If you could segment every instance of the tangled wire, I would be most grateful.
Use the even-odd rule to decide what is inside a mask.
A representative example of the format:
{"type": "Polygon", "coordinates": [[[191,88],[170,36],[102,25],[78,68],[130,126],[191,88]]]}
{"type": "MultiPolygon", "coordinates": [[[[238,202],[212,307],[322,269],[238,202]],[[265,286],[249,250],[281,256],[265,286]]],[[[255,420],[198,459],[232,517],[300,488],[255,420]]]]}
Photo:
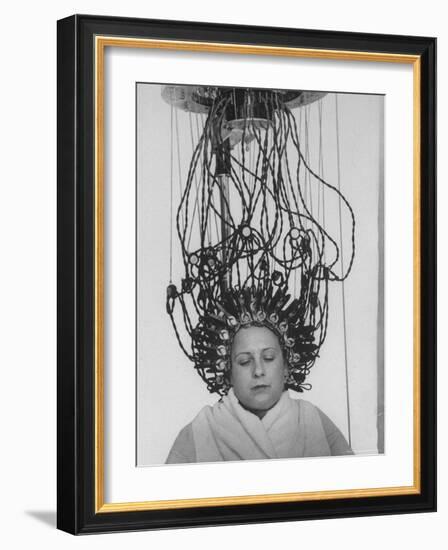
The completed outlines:
{"type": "Polygon", "coordinates": [[[240,327],[253,324],[266,326],[277,334],[289,367],[288,387],[297,391],[309,388],[304,382],[319,353],[326,336],[328,323],[328,282],[345,280],[351,271],[355,254],[355,218],[351,206],[338,188],[330,184],[311,169],[301,148],[301,140],[296,120],[287,104],[284,91],[216,88],[197,101],[207,102],[208,113],[202,133],[194,149],[176,217],[176,225],[185,272],[179,288],[172,284],[167,287],[167,307],[179,344],[211,392],[225,394],[230,386],[230,350],[233,337],[240,327]],[[351,223],[350,255],[346,268],[342,265],[340,245],[325,227],[325,198],[331,193],[338,198],[340,213],[343,208],[351,223]],[[189,341],[185,343],[179,328],[180,323],[185,327],[189,341]]]}

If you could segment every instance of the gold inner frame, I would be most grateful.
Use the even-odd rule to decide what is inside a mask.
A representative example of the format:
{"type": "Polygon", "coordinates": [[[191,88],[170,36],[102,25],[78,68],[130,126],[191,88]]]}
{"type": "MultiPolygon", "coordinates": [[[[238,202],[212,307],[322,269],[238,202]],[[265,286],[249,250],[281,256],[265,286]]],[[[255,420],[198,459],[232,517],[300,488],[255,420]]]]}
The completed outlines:
{"type": "Polygon", "coordinates": [[[420,494],[421,472],[420,443],[421,439],[420,412],[421,403],[420,366],[420,268],[421,225],[420,214],[420,165],[421,147],[420,140],[421,106],[420,94],[421,78],[421,56],[380,53],[344,51],[232,44],[96,36],[94,45],[95,63],[95,268],[95,355],[94,359],[95,377],[95,513],[172,509],[215,506],[323,500],[416,494],[420,494]],[[402,63],[413,65],[413,281],[413,339],[413,441],[414,475],[413,485],[409,486],[306,492],[235,496],[173,500],[109,503],[104,502],[104,84],[104,51],[107,46],[133,48],[149,48],[170,50],[297,57],[321,59],[402,63]]]}

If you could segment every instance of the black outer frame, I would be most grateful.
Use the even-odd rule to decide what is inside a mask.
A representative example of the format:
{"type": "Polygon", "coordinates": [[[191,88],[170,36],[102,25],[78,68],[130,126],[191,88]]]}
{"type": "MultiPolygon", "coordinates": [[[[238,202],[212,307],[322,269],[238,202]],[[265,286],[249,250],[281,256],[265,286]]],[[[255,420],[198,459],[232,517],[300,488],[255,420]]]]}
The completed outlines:
{"type": "Polygon", "coordinates": [[[436,38],[213,24],[80,15],[75,15],[58,21],[58,87],[57,91],[58,137],[57,167],[58,187],[58,343],[57,412],[58,456],[57,527],[72,534],[200,526],[238,524],[436,511],[436,505],[436,152],[436,38]],[[94,35],[215,42],[419,55],[421,59],[421,401],[421,494],[415,495],[356,498],[301,502],[256,504],[150,511],[94,513],[94,448],[94,194],[94,35]]]}

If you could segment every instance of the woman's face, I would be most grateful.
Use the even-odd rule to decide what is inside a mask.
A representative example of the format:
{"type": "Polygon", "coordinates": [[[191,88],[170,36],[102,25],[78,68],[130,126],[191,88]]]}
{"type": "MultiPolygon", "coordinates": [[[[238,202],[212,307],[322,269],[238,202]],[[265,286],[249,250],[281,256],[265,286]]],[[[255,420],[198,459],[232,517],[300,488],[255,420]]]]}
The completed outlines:
{"type": "Polygon", "coordinates": [[[284,389],[284,385],[286,369],[278,338],[272,331],[265,327],[254,327],[243,328],[238,331],[233,341],[231,359],[232,363],[231,374],[231,381],[235,394],[241,405],[261,418],[269,409],[275,405],[280,398],[284,389]]]}

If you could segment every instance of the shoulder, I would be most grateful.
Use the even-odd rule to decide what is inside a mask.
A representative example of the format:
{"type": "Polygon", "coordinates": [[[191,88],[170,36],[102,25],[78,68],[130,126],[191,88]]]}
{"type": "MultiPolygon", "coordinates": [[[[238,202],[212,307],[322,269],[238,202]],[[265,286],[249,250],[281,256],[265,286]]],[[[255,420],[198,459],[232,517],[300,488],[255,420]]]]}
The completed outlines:
{"type": "Polygon", "coordinates": [[[302,399],[295,399],[299,420],[302,424],[307,425],[312,425],[319,426],[321,425],[325,432],[326,425],[326,421],[328,418],[321,410],[321,409],[309,401],[302,399]]]}
{"type": "Polygon", "coordinates": [[[336,425],[332,422],[328,416],[318,407],[312,403],[306,400],[302,399],[296,399],[299,411],[299,415],[302,414],[306,417],[312,416],[320,420],[325,431],[327,432],[328,430],[333,431],[334,428],[337,429],[336,425]]]}
{"type": "Polygon", "coordinates": [[[299,413],[307,413],[319,417],[323,424],[326,424],[327,422],[332,423],[328,416],[317,406],[310,402],[304,399],[296,399],[297,404],[299,413]]]}
{"type": "Polygon", "coordinates": [[[319,410],[318,407],[317,407],[309,401],[305,400],[306,399],[298,398],[300,399],[295,399],[293,400],[297,403],[300,408],[303,407],[310,409],[314,409],[319,410]]]}
{"type": "Polygon", "coordinates": [[[303,422],[308,423],[318,420],[325,434],[332,455],[345,455],[354,454],[346,439],[341,431],[337,426],[320,408],[308,401],[302,399],[298,399],[299,419],[302,414],[303,422]]]}
{"type": "Polygon", "coordinates": [[[166,464],[173,464],[197,462],[196,451],[193,426],[200,427],[206,419],[212,408],[217,406],[219,402],[212,407],[208,405],[203,407],[198,413],[194,419],[180,430],[173,444],[166,460],[166,464]]]}
{"type": "Polygon", "coordinates": [[[193,434],[192,423],[188,423],[185,427],[181,429],[175,440],[169,453],[166,462],[168,464],[196,462],[196,457],[193,434]]]}
{"type": "Polygon", "coordinates": [[[305,407],[309,410],[312,410],[318,415],[327,439],[331,452],[332,456],[349,455],[353,454],[353,452],[342,432],[331,419],[318,407],[307,401],[301,399],[301,403],[306,403],[305,407]]]}
{"type": "Polygon", "coordinates": [[[321,414],[322,412],[319,408],[312,403],[304,399],[294,399],[293,401],[295,402],[298,409],[299,415],[312,415],[317,416],[321,414]]]}

